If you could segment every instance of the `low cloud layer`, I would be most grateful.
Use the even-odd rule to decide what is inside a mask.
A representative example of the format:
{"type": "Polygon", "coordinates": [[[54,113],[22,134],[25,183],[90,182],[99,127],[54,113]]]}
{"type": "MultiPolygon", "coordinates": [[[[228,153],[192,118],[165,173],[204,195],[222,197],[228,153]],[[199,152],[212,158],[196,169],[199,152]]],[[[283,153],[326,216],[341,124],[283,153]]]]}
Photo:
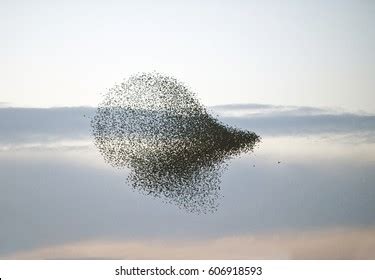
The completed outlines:
{"type": "Polygon", "coordinates": [[[78,139],[90,137],[90,118],[94,113],[95,109],[87,107],[62,107],[60,108],[0,108],[0,132],[0,143],[9,143],[50,142],[59,141],[62,139],[78,139]]]}
{"type": "Polygon", "coordinates": [[[90,134],[90,118],[95,108],[62,108],[40,109],[0,108],[0,258],[238,258],[374,258],[375,194],[374,183],[374,116],[346,114],[327,110],[300,107],[292,109],[267,105],[232,105],[214,109],[220,113],[222,122],[233,121],[236,126],[251,129],[262,135],[263,141],[253,154],[232,160],[222,177],[221,191],[223,195],[217,212],[212,215],[191,215],[179,210],[175,206],[135,193],[126,182],[127,170],[116,170],[106,164],[93,144],[90,134]],[[330,134],[327,139],[324,131],[330,134]]]}
{"type": "Polygon", "coordinates": [[[0,228],[0,255],[8,255],[14,252],[74,243],[80,240],[101,240],[109,237],[120,240],[166,240],[214,240],[229,236],[252,236],[262,232],[282,232],[286,230],[294,232],[335,227],[346,228],[356,228],[371,227],[375,225],[375,214],[374,164],[342,159],[333,162],[329,159],[334,156],[327,151],[325,160],[310,159],[307,163],[293,163],[289,157],[284,156],[280,164],[262,155],[234,160],[223,175],[221,189],[223,194],[217,213],[205,215],[196,215],[179,210],[176,206],[145,196],[133,191],[126,181],[127,170],[117,170],[101,163],[101,156],[90,150],[76,150],[71,152],[63,151],[33,152],[28,155],[9,152],[7,158],[0,157],[0,228]]]}
{"type": "Polygon", "coordinates": [[[367,229],[338,229],[304,232],[297,232],[276,234],[235,236],[191,242],[166,240],[130,241],[97,240],[72,243],[26,251],[3,256],[6,259],[375,259],[375,227],[367,229]]]}
{"type": "Polygon", "coordinates": [[[212,110],[218,114],[222,120],[230,124],[248,129],[250,128],[259,133],[265,135],[279,136],[288,135],[308,135],[330,133],[361,133],[363,134],[375,132],[375,116],[367,114],[358,114],[345,112],[337,110],[308,107],[286,106],[259,105],[255,104],[246,104],[244,105],[226,105],[213,107],[212,110]]]}
{"type": "MultiPolygon", "coordinates": [[[[253,131],[263,136],[304,135],[330,133],[341,133],[345,134],[352,133],[361,134],[368,138],[375,139],[371,136],[375,130],[375,115],[349,113],[332,110],[309,107],[292,107],[250,104],[242,105],[227,105],[211,107],[210,112],[218,115],[220,120],[227,124],[253,131]]],[[[96,108],[88,107],[37,108],[4,108],[0,107],[0,144],[35,142],[48,142],[61,141],[61,139],[78,139],[91,137],[90,119],[94,114],[96,108]]]]}

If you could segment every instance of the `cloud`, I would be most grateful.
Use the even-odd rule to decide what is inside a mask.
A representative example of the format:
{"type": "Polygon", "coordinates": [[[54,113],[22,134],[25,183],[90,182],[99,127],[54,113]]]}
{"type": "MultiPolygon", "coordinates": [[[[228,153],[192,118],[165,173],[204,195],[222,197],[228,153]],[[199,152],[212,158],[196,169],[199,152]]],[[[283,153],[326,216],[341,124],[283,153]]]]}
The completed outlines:
{"type": "Polygon", "coordinates": [[[227,105],[220,105],[209,107],[214,111],[221,115],[228,116],[241,116],[261,114],[279,113],[291,115],[308,115],[330,113],[335,112],[332,110],[320,108],[304,106],[289,106],[262,104],[229,104],[227,105]]]}
{"type": "MultiPolygon", "coordinates": [[[[265,252],[264,257],[300,258],[307,256],[329,254],[323,250],[327,246],[336,256],[343,252],[340,258],[360,256],[365,258],[364,249],[358,253],[351,247],[345,251],[334,247],[339,245],[334,238],[346,237],[339,242],[355,244],[351,236],[357,236],[362,243],[367,235],[360,230],[335,230],[337,237],[327,238],[334,233],[309,234],[303,231],[313,228],[341,227],[346,228],[374,227],[374,151],[374,144],[350,145],[342,144],[342,140],[328,141],[295,137],[266,137],[254,157],[239,158],[233,161],[222,178],[222,197],[218,212],[213,215],[192,216],[178,210],[173,206],[142,196],[132,191],[126,182],[126,170],[116,170],[106,165],[90,139],[90,114],[94,114],[95,108],[76,108],[27,109],[17,108],[0,109],[0,148],[7,146],[9,150],[0,152],[0,228],[0,241],[0,256],[13,256],[17,252],[39,256],[64,257],[62,247],[78,251],[77,256],[86,257],[83,253],[97,247],[105,253],[86,256],[110,258],[112,245],[135,253],[125,257],[142,257],[129,249],[138,246],[150,256],[147,246],[156,247],[154,254],[163,249],[165,243],[171,243],[170,256],[174,254],[197,256],[197,248],[203,248],[209,252],[201,257],[219,256],[224,251],[231,257],[229,248],[222,244],[233,242],[234,253],[240,252],[239,238],[247,249],[255,245],[256,251],[243,253],[246,258],[256,257],[265,252]],[[258,232],[279,232],[286,229],[295,232],[290,234],[260,236],[258,232]],[[271,242],[281,237],[286,247],[271,242]],[[280,250],[266,251],[268,242],[280,250]],[[311,243],[297,242],[299,234],[311,243]],[[318,247],[325,252],[313,251],[318,247]],[[196,241],[182,242],[188,238],[196,241]],[[92,240],[83,243],[77,240],[92,240]],[[283,163],[277,165],[279,158],[283,163]]],[[[268,113],[257,114],[254,118],[263,119],[269,118],[271,133],[287,131],[270,124],[277,121],[276,115],[285,109],[270,108],[268,113]]],[[[253,116],[239,116],[232,119],[238,124],[243,120],[251,130],[253,116]]],[[[322,117],[328,113],[309,112],[304,117],[322,117]]],[[[296,113],[292,119],[297,120],[301,118],[302,113],[296,113]]],[[[346,119],[366,117],[370,116],[354,115],[346,119]]],[[[369,242],[361,248],[373,248],[369,242]]],[[[343,114],[329,113],[343,119],[343,114]]],[[[317,124],[314,134],[320,132],[317,124]]],[[[289,125],[291,131],[296,128],[289,125]]]]}
{"type": "MultiPolygon", "coordinates": [[[[254,131],[262,136],[311,135],[332,133],[339,134],[358,134],[360,139],[374,141],[375,115],[357,114],[310,107],[280,106],[252,104],[242,104],[240,105],[226,105],[211,107],[210,111],[218,115],[220,120],[234,126],[254,131]]],[[[31,143],[41,144],[76,139],[90,139],[91,130],[90,123],[91,118],[95,113],[95,108],[89,107],[63,107],[59,108],[0,108],[0,145],[16,146],[31,143]]]]}
{"type": "Polygon", "coordinates": [[[3,259],[375,259],[375,228],[334,229],[315,231],[293,232],[276,234],[231,236],[213,239],[196,241],[148,240],[127,241],[115,240],[100,240],[84,241],[14,253],[9,255],[2,256],[3,259]]]}
{"type": "Polygon", "coordinates": [[[90,131],[90,117],[96,109],[88,107],[62,107],[60,108],[0,108],[0,143],[12,143],[39,142],[51,142],[63,139],[71,139],[88,138],[90,131]]]}
{"type": "Polygon", "coordinates": [[[330,133],[338,133],[373,134],[375,130],[375,116],[367,114],[360,114],[344,112],[339,110],[309,107],[287,106],[258,105],[254,104],[242,104],[240,105],[225,105],[212,107],[213,111],[217,113],[222,121],[239,127],[253,130],[260,134],[276,136],[285,135],[308,135],[330,133]]]}
{"type": "Polygon", "coordinates": [[[274,161],[270,162],[258,153],[257,158],[245,158],[233,160],[222,178],[220,206],[216,213],[207,215],[192,215],[160,200],[141,195],[133,190],[126,182],[127,170],[119,170],[105,164],[95,150],[57,151],[34,151],[27,155],[23,151],[19,154],[12,151],[7,158],[0,154],[0,228],[0,255],[9,254],[13,252],[74,242],[78,240],[99,239],[109,236],[120,239],[132,240],[137,238],[148,239],[206,239],[237,235],[255,234],[259,232],[278,232],[286,229],[294,231],[306,230],[310,228],[374,226],[375,192],[373,185],[375,178],[373,163],[366,163],[362,160],[357,162],[340,160],[332,164],[327,160],[314,160],[309,158],[308,163],[293,163],[283,156],[281,165],[274,161]]]}

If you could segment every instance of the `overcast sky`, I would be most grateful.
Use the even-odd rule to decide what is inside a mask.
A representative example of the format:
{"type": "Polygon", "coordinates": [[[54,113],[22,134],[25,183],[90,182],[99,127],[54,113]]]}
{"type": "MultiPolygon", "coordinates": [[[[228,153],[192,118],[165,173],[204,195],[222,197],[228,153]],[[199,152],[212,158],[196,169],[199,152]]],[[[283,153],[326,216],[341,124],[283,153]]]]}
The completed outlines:
{"type": "Polygon", "coordinates": [[[375,2],[370,0],[312,1],[156,1],[91,1],[1,0],[0,5],[0,74],[0,102],[7,102],[14,106],[44,107],[57,106],[97,105],[101,92],[135,72],[156,70],[173,75],[185,82],[194,90],[206,105],[237,103],[256,103],[340,107],[353,111],[362,110],[375,113],[375,81],[372,76],[375,71],[375,16],[375,2]]]}

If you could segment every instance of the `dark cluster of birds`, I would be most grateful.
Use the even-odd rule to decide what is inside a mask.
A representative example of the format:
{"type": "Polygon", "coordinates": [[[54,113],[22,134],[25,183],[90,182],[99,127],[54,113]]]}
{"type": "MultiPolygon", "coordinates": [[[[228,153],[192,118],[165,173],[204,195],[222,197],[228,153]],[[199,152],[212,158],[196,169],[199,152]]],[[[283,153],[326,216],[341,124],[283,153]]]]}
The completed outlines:
{"type": "Polygon", "coordinates": [[[130,172],[128,179],[133,188],[145,194],[159,198],[192,212],[207,212],[216,210],[220,193],[220,179],[226,160],[243,152],[252,151],[255,145],[260,141],[260,137],[254,133],[226,126],[210,115],[191,90],[173,77],[153,72],[136,74],[108,91],[104,94],[104,98],[91,122],[95,144],[107,162],[115,167],[124,168],[129,168],[130,172]]]}

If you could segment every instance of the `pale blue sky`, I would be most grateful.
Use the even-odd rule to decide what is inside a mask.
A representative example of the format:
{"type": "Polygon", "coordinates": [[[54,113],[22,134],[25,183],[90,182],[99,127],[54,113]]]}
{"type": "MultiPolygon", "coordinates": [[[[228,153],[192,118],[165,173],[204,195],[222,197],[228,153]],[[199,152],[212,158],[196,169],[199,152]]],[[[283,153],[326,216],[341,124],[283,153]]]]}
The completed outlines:
{"type": "Polygon", "coordinates": [[[375,54],[375,1],[163,1],[9,1],[0,0],[0,7],[0,102],[7,102],[14,106],[25,106],[34,107],[96,105],[100,100],[100,93],[134,72],[155,70],[174,75],[195,90],[205,105],[236,103],[258,103],[292,105],[339,107],[354,111],[361,110],[375,113],[375,54]]]}

